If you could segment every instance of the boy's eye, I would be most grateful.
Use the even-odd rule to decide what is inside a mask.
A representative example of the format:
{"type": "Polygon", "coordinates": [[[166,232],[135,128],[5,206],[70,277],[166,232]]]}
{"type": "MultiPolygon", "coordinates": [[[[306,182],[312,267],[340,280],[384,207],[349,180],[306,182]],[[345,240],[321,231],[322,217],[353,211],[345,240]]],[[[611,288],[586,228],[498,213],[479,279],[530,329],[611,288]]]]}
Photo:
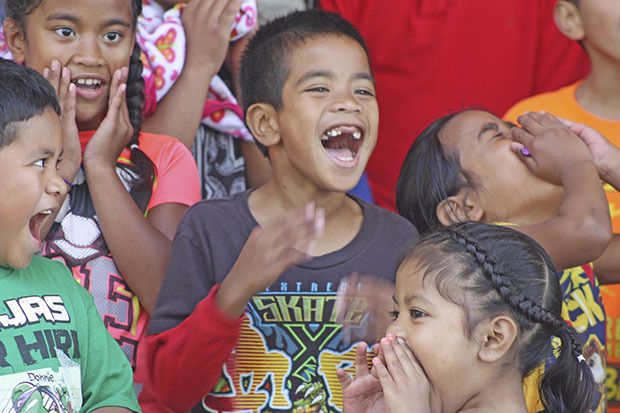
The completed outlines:
{"type": "Polygon", "coordinates": [[[108,32],[110,33],[106,33],[104,36],[105,41],[112,43],[114,43],[119,42],[122,38],[122,37],[121,33],[115,32],[108,32]]]}
{"type": "Polygon", "coordinates": [[[67,27],[61,27],[54,30],[59,36],[64,37],[71,37],[75,36],[75,32],[71,28],[67,27]]]}
{"type": "Polygon", "coordinates": [[[426,315],[423,311],[416,309],[411,309],[409,310],[411,318],[418,318],[426,316],[426,315]]]}
{"type": "Polygon", "coordinates": [[[306,90],[306,91],[311,92],[322,93],[326,93],[330,90],[325,87],[319,86],[316,87],[313,87],[306,90]]]}
{"type": "Polygon", "coordinates": [[[399,314],[399,311],[393,310],[394,311],[389,311],[388,314],[392,320],[393,321],[394,321],[398,318],[399,314]]]}
{"type": "Polygon", "coordinates": [[[43,158],[34,162],[33,165],[39,167],[45,167],[46,161],[47,160],[43,158]]]}
{"type": "Polygon", "coordinates": [[[358,89],[354,92],[357,94],[359,94],[365,96],[369,96],[374,97],[375,95],[371,90],[365,89],[358,89]]]}

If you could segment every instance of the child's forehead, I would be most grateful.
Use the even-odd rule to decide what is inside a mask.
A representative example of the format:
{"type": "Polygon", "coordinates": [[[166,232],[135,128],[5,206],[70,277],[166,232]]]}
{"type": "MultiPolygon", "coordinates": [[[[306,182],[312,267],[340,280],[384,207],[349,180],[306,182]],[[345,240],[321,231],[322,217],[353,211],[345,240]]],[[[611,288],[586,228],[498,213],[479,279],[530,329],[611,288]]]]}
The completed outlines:
{"type": "Polygon", "coordinates": [[[111,18],[132,18],[133,0],[43,0],[40,5],[32,11],[32,15],[40,15],[48,20],[53,17],[63,17],[76,18],[82,20],[107,20],[111,18]]]}
{"type": "Polygon", "coordinates": [[[358,54],[363,57],[361,62],[368,66],[370,71],[368,55],[362,46],[354,39],[348,36],[339,34],[320,34],[296,42],[290,50],[288,54],[289,68],[296,66],[299,64],[304,68],[308,69],[308,61],[330,61],[334,63],[342,63],[342,59],[346,56],[328,53],[330,51],[339,50],[354,56],[358,54]]]}

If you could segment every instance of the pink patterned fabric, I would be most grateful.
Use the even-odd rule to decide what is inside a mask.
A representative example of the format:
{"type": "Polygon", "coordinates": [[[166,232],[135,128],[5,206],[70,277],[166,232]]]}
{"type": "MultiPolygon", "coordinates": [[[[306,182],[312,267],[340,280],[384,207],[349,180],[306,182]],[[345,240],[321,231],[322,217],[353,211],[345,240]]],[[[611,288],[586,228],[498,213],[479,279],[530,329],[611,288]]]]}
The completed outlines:
{"type": "MultiPolygon", "coordinates": [[[[145,106],[145,116],[150,115],[155,111],[157,104],[170,89],[183,69],[185,58],[186,40],[181,18],[185,3],[180,3],[166,11],[153,0],[143,0],[143,12],[138,22],[137,39],[143,51],[143,57],[146,101],[145,106]]],[[[251,142],[252,137],[244,124],[242,111],[236,99],[221,78],[215,76],[212,80],[204,107],[202,123],[216,130],[251,142]]],[[[237,40],[250,32],[256,24],[257,18],[256,0],[244,0],[231,31],[231,41],[237,40]]]]}

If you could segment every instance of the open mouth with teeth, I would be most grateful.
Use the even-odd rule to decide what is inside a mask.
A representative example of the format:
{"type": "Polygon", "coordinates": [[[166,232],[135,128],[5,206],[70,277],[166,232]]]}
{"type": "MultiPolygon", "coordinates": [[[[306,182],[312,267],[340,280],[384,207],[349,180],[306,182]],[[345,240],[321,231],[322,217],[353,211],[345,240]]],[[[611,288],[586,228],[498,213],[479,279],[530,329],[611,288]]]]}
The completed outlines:
{"type": "Polygon", "coordinates": [[[100,88],[102,84],[101,80],[97,79],[87,78],[79,78],[81,79],[76,79],[71,82],[76,85],[76,87],[80,88],[95,89],[100,88]]]}
{"type": "Polygon", "coordinates": [[[45,221],[52,213],[52,209],[46,209],[36,214],[30,219],[29,224],[29,228],[32,235],[37,241],[42,241],[41,232],[43,225],[45,221]]]}
{"type": "Polygon", "coordinates": [[[321,141],[322,145],[330,156],[341,162],[350,162],[354,160],[363,142],[363,134],[361,129],[356,126],[339,126],[328,129],[322,136],[321,141]]]}

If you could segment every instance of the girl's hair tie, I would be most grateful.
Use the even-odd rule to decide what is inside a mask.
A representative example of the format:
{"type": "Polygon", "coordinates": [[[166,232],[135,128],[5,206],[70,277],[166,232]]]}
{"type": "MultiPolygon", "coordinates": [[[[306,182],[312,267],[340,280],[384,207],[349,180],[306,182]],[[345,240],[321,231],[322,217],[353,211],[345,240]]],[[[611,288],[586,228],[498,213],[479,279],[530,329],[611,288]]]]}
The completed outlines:
{"type": "Polygon", "coordinates": [[[65,178],[62,178],[65,183],[69,188],[70,189],[72,188],[73,184],[73,183],[65,178]]]}
{"type": "Polygon", "coordinates": [[[136,143],[130,145],[130,150],[138,149],[139,148],[138,144],[134,144],[136,143]]]}

